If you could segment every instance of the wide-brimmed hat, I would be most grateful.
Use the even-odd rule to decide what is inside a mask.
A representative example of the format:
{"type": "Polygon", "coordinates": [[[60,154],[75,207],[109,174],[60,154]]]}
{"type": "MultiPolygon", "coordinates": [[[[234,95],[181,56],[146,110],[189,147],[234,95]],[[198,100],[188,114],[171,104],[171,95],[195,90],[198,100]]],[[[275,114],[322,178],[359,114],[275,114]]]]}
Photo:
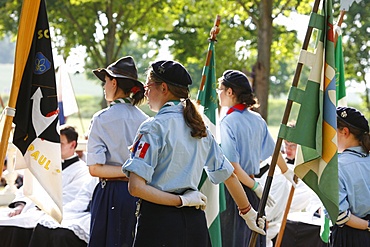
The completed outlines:
{"type": "Polygon", "coordinates": [[[368,122],[364,115],[359,111],[356,109],[352,107],[337,107],[336,111],[337,113],[337,117],[347,124],[364,132],[369,132],[369,127],[368,122]]]}
{"type": "Polygon", "coordinates": [[[181,63],[174,61],[160,60],[162,61],[157,61],[150,64],[153,69],[154,74],[165,82],[173,85],[182,87],[186,88],[193,83],[190,75],[186,69],[181,63]]]}
{"type": "Polygon", "coordinates": [[[106,68],[100,68],[93,70],[93,72],[100,80],[104,82],[105,80],[105,75],[107,74],[115,78],[124,78],[132,80],[141,83],[138,79],[137,69],[134,60],[131,56],[127,56],[119,59],[115,62],[111,64],[106,68]]]}
{"type": "Polygon", "coordinates": [[[226,70],[220,79],[234,86],[244,88],[249,92],[247,93],[251,93],[253,92],[249,81],[247,76],[243,73],[241,71],[235,70],[226,70]]]}

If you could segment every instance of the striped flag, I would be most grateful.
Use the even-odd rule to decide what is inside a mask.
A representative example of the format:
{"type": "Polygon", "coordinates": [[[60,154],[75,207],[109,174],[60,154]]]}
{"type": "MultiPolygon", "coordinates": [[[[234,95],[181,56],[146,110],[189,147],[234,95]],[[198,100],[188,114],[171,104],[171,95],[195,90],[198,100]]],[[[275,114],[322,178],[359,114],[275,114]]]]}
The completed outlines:
{"type": "Polygon", "coordinates": [[[62,218],[62,187],[61,164],[61,155],[58,116],[58,109],[55,73],[47,14],[44,0],[25,0],[23,4],[17,38],[13,86],[17,80],[21,80],[16,105],[16,113],[13,121],[15,128],[13,142],[23,156],[17,158],[17,168],[25,167],[24,184],[23,190],[25,195],[31,199],[41,209],[60,222],[62,218]]]}
{"type": "Polygon", "coordinates": [[[58,100],[59,114],[59,119],[60,125],[61,125],[65,124],[66,120],[67,117],[73,114],[78,112],[78,107],[71,81],[70,77],[68,73],[67,66],[64,62],[59,67],[56,73],[56,80],[58,100]]]}
{"type": "Polygon", "coordinates": [[[311,15],[310,25],[320,30],[317,45],[314,53],[307,52],[306,50],[302,50],[300,55],[299,62],[312,68],[305,89],[303,90],[292,86],[289,95],[290,99],[300,105],[300,109],[297,117],[296,126],[292,128],[285,126],[281,126],[279,133],[284,139],[299,144],[295,164],[295,174],[299,177],[317,194],[328,213],[331,221],[334,225],[337,219],[339,210],[338,173],[337,140],[336,129],[336,92],[334,42],[332,0],[325,0],[323,3],[323,16],[315,13],[311,15]]]}
{"type": "MultiPolygon", "coordinates": [[[[215,59],[214,40],[210,40],[206,62],[206,63],[203,69],[201,86],[197,97],[197,101],[200,105],[201,112],[203,112],[203,119],[205,123],[209,128],[217,140],[216,125],[218,106],[218,98],[216,90],[216,84],[215,59]]],[[[226,209],[226,203],[223,184],[217,185],[212,184],[208,178],[205,172],[203,172],[199,187],[201,192],[207,196],[207,206],[205,211],[207,220],[207,225],[209,230],[211,241],[213,247],[222,247],[220,213],[226,209]]]]}

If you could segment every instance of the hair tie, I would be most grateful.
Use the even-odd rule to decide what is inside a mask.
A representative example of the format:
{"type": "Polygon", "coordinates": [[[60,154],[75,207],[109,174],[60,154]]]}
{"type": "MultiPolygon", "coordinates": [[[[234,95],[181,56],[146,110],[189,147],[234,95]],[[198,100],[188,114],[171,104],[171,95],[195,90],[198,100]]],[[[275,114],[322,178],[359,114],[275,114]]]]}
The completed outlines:
{"type": "Polygon", "coordinates": [[[182,103],[186,103],[187,100],[189,100],[189,98],[186,98],[181,101],[182,103]]]}
{"type": "Polygon", "coordinates": [[[135,94],[140,91],[140,88],[138,86],[134,86],[131,90],[132,93],[135,94]]]}

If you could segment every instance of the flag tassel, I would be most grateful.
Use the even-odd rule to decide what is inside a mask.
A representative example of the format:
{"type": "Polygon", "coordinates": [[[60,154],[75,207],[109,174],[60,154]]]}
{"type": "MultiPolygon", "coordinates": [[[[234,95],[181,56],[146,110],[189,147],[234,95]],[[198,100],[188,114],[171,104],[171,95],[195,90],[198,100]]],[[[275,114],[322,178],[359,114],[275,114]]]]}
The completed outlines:
{"type": "MultiPolygon", "coordinates": [[[[272,158],[272,159],[268,174],[264,188],[263,194],[259,204],[257,219],[263,216],[263,212],[266,205],[267,200],[269,192],[271,187],[273,176],[277,162],[278,157],[280,152],[283,139],[279,137],[277,140],[272,158]]],[[[297,87],[303,67],[303,63],[299,62],[298,61],[292,84],[293,87],[297,87]]],[[[282,124],[286,125],[289,119],[289,116],[292,108],[293,102],[292,100],[288,99],[282,120],[282,124]]],[[[302,50],[307,50],[313,30],[313,27],[308,26],[302,47],[302,50]]],[[[254,247],[256,244],[258,233],[253,231],[250,240],[248,247],[254,247]]],[[[315,0],[312,10],[313,13],[317,13],[321,0],[315,0]]]]}

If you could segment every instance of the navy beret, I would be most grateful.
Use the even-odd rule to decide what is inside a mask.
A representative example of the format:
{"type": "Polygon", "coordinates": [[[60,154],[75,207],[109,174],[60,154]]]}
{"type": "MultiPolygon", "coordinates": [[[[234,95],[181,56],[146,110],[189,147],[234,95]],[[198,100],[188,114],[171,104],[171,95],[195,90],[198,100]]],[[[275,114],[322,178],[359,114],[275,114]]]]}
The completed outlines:
{"type": "Polygon", "coordinates": [[[224,81],[229,83],[234,86],[239,87],[245,88],[248,92],[248,93],[252,93],[252,89],[249,81],[246,75],[243,73],[237,70],[227,70],[223,73],[222,78],[224,81]]]}
{"type": "Polygon", "coordinates": [[[337,117],[346,123],[353,127],[363,131],[364,132],[369,132],[369,128],[367,119],[364,116],[361,112],[354,108],[350,107],[337,107],[337,117]]]}
{"type": "Polygon", "coordinates": [[[192,80],[190,75],[183,65],[175,61],[160,60],[162,61],[157,61],[152,63],[151,66],[155,75],[166,83],[181,87],[187,88],[188,86],[192,84],[192,80]]]}

